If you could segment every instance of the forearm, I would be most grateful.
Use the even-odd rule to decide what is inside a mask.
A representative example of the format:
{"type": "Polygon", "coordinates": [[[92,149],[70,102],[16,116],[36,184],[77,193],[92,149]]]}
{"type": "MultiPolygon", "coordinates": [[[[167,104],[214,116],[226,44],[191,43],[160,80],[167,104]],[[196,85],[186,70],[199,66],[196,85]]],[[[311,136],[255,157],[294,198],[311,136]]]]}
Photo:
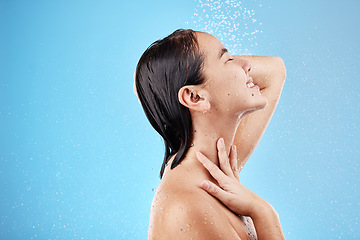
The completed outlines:
{"type": "Polygon", "coordinates": [[[285,239],[281,226],[280,220],[278,215],[274,208],[268,203],[264,201],[260,205],[256,206],[256,210],[250,216],[253,220],[258,239],[261,240],[274,240],[285,239]]]}

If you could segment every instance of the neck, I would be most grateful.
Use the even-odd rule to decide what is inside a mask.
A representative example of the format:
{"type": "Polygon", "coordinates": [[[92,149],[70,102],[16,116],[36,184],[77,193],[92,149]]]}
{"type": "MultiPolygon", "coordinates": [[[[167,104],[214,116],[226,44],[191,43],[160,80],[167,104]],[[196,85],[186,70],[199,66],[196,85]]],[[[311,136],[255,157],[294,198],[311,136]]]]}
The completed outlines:
{"type": "Polygon", "coordinates": [[[217,165],[219,165],[217,148],[216,145],[219,138],[223,138],[225,143],[225,149],[229,155],[231,145],[232,145],[235,136],[235,132],[237,127],[237,121],[210,121],[206,125],[206,120],[202,120],[200,124],[194,124],[193,127],[192,137],[193,135],[192,147],[190,147],[186,156],[186,159],[190,158],[196,160],[196,152],[201,152],[217,165]]]}
{"type": "Polygon", "coordinates": [[[221,122],[219,117],[214,117],[210,115],[206,116],[207,113],[200,115],[192,114],[192,139],[191,146],[188,150],[185,157],[182,162],[177,168],[183,168],[189,170],[194,173],[192,177],[200,178],[204,179],[204,178],[212,180],[212,178],[207,171],[201,164],[197,159],[196,155],[197,151],[203,153],[206,157],[219,166],[218,155],[217,149],[216,145],[219,138],[223,138],[225,143],[225,147],[228,154],[229,154],[231,146],[232,145],[237,127],[240,121],[240,118],[236,118],[228,119],[221,118],[221,122]]]}

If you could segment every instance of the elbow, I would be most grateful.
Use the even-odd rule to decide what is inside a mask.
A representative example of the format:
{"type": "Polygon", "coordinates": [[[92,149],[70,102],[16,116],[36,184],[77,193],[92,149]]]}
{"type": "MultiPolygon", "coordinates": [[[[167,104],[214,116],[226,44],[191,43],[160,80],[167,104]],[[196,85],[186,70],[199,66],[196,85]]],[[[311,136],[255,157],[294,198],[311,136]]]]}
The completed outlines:
{"type": "Polygon", "coordinates": [[[276,77],[280,79],[284,82],[286,78],[286,70],[284,62],[282,58],[280,57],[274,57],[274,74],[276,74],[276,77]]]}

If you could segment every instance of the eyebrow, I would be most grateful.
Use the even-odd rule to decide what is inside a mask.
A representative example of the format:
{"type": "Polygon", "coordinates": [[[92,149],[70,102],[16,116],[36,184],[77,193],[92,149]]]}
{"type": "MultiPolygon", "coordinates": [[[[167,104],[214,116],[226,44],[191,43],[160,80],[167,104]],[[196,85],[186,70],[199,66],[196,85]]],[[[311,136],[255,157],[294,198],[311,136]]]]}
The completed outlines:
{"type": "Polygon", "coordinates": [[[219,55],[219,59],[227,52],[229,51],[225,48],[222,48],[219,55]]]}

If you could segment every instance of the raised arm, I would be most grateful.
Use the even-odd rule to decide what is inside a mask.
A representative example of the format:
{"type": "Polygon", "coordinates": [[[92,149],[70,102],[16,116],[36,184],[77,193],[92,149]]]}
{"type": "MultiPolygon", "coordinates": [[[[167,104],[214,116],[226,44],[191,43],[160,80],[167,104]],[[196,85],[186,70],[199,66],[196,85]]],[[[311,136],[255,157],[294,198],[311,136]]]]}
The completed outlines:
{"type": "Polygon", "coordinates": [[[238,150],[238,161],[242,167],[246,162],[258,144],[273,114],[278,102],[286,76],[286,72],[284,64],[280,57],[247,56],[233,56],[248,60],[252,66],[250,73],[250,76],[255,84],[259,86],[261,94],[267,98],[268,103],[265,108],[249,114],[243,118],[236,132],[234,142],[238,150]]]}

